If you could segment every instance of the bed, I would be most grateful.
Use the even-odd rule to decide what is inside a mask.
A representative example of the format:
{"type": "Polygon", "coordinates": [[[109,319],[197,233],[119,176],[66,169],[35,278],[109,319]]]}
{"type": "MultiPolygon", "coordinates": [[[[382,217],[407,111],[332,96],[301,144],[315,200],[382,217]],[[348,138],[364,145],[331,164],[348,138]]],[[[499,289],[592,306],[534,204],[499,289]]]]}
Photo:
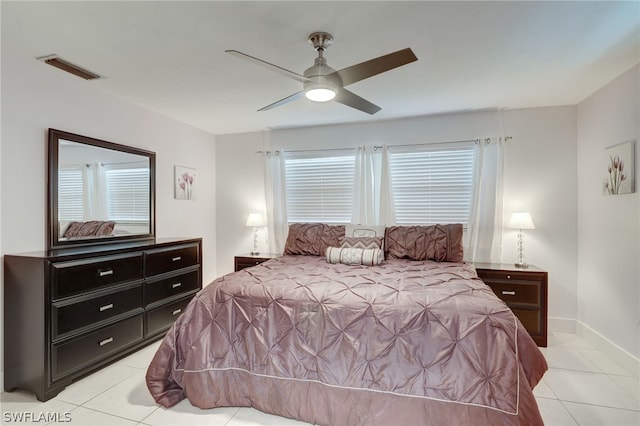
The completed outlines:
{"type": "MultiPolygon", "coordinates": [[[[384,240],[385,261],[366,260],[364,266],[350,255],[347,262],[333,262],[327,251],[341,247],[346,229],[317,223],[291,227],[283,256],[219,278],[197,294],[166,335],[146,372],[147,385],[156,402],[168,408],[187,397],[192,405],[205,409],[224,406],[250,406],[265,412],[322,425],[536,425],[542,422],[532,390],[548,367],[542,355],[514,314],[478,277],[473,266],[461,261],[461,226],[387,228],[384,240]]],[[[345,247],[350,254],[378,248],[345,247]]]]}

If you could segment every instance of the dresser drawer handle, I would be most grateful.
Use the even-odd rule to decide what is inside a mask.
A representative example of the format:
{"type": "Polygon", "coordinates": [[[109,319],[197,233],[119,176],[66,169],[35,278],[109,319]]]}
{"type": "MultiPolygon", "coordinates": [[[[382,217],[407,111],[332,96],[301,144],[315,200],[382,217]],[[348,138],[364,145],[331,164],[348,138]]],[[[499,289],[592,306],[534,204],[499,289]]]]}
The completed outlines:
{"type": "Polygon", "coordinates": [[[174,283],[172,286],[172,288],[175,288],[173,289],[181,287],[182,283],[178,282],[179,283],[174,283]]]}
{"type": "Polygon", "coordinates": [[[113,337],[109,337],[111,338],[108,338],[99,342],[99,345],[102,346],[103,346],[110,343],[114,341],[113,337]]]}
{"type": "Polygon", "coordinates": [[[181,313],[182,309],[177,309],[173,311],[172,314],[173,315],[175,316],[176,315],[180,313],[181,313]]]}
{"type": "Polygon", "coordinates": [[[102,277],[110,275],[111,275],[115,272],[111,269],[109,270],[103,271],[99,271],[99,276],[102,277]]]}
{"type": "Polygon", "coordinates": [[[502,293],[502,295],[509,295],[514,296],[516,295],[516,291],[510,291],[504,290],[500,293],[502,293]]]}
{"type": "Polygon", "coordinates": [[[99,310],[101,312],[111,309],[114,307],[113,303],[112,303],[100,307],[99,310]]]}
{"type": "Polygon", "coordinates": [[[507,275],[507,277],[506,275],[507,279],[511,279],[511,275],[507,275]]]}
{"type": "Polygon", "coordinates": [[[176,256],[178,257],[173,257],[172,260],[174,262],[179,261],[181,260],[181,256],[176,256]]]}

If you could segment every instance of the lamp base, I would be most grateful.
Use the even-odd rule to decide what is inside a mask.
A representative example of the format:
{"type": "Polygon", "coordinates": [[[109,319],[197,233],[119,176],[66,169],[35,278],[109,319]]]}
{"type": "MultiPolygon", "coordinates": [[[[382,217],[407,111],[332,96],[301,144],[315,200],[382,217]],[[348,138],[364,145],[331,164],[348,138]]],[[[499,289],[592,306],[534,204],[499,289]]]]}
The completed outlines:
{"type": "Polygon", "coordinates": [[[258,255],[261,254],[257,251],[251,251],[251,253],[249,254],[256,256],[254,255],[258,255]]]}
{"type": "Polygon", "coordinates": [[[515,267],[523,269],[525,269],[529,267],[529,264],[522,262],[524,263],[514,263],[515,267]]]}

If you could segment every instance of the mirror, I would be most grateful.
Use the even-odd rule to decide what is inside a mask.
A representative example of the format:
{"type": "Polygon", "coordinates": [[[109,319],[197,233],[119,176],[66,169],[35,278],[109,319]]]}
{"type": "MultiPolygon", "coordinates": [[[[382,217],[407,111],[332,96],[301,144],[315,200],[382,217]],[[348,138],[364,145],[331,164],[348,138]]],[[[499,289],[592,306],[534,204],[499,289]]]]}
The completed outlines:
{"type": "Polygon", "coordinates": [[[155,235],[155,153],[127,146],[49,128],[49,183],[48,206],[49,213],[48,248],[54,249],[72,246],[103,244],[121,241],[154,239],[155,235]]]}

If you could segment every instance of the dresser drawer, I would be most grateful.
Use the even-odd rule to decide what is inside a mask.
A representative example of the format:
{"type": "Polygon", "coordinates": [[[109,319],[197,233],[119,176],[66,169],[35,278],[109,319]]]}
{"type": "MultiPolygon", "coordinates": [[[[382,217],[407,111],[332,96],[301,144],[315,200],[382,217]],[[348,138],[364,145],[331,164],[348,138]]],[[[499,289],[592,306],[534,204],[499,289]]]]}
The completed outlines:
{"type": "Polygon", "coordinates": [[[52,298],[57,299],[75,295],[96,289],[130,281],[143,279],[142,253],[133,254],[99,257],[88,260],[56,263],[52,263],[52,298]]]}
{"type": "Polygon", "coordinates": [[[142,314],[122,321],[115,324],[87,334],[81,337],[59,344],[52,344],[52,381],[70,374],[98,361],[116,353],[120,350],[143,339],[143,320],[142,314]]]}
{"type": "Polygon", "coordinates": [[[121,286],[119,291],[107,291],[101,292],[90,298],[84,298],[78,301],[71,300],[64,303],[54,303],[52,307],[52,315],[53,339],[65,334],[99,322],[104,321],[137,309],[142,310],[142,285],[141,283],[123,288],[121,286]]]}
{"type": "Polygon", "coordinates": [[[151,310],[146,313],[146,331],[145,335],[149,336],[158,332],[168,329],[183,311],[186,307],[192,298],[193,297],[187,297],[151,310]]]}
{"type": "Polygon", "coordinates": [[[529,281],[509,282],[485,280],[485,283],[490,286],[496,295],[504,301],[510,304],[526,305],[534,307],[539,307],[541,304],[541,284],[536,281],[529,281]]]}
{"type": "Polygon", "coordinates": [[[145,269],[147,277],[164,273],[199,264],[199,244],[192,244],[164,249],[159,249],[147,251],[145,255],[145,269]]]}
{"type": "Polygon", "coordinates": [[[155,302],[184,293],[195,290],[200,288],[200,270],[196,270],[190,272],[155,281],[147,281],[145,284],[145,293],[144,295],[145,307],[155,302]]]}

